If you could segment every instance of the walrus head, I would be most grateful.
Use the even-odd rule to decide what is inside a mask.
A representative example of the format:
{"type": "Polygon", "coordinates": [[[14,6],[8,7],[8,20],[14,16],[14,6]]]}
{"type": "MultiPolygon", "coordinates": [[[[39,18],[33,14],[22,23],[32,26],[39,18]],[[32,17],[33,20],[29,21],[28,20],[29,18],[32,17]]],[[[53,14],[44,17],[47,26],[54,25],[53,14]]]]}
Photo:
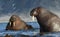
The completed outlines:
{"type": "Polygon", "coordinates": [[[32,9],[30,13],[31,16],[35,16],[35,17],[39,15],[41,11],[41,9],[40,11],[41,7],[37,7],[37,8],[32,9]]]}
{"type": "Polygon", "coordinates": [[[18,16],[14,15],[12,15],[10,19],[10,23],[11,27],[15,26],[15,21],[17,20],[18,16]]]}
{"type": "Polygon", "coordinates": [[[37,17],[41,12],[41,7],[37,7],[37,8],[32,9],[30,13],[30,16],[32,16],[32,20],[34,21],[34,17],[37,17]]]}
{"type": "Polygon", "coordinates": [[[16,17],[18,17],[16,15],[12,15],[10,19],[11,23],[12,22],[16,21],[16,17]]]}

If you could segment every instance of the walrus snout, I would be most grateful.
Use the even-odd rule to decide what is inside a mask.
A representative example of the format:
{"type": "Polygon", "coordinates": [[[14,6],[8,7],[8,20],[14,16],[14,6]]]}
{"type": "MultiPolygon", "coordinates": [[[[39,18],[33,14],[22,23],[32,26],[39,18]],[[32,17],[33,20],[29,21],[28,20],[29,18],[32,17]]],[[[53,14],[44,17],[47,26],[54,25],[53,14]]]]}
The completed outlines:
{"type": "Polygon", "coordinates": [[[35,16],[35,17],[39,15],[37,11],[37,9],[33,9],[30,13],[30,16],[35,16]]]}
{"type": "Polygon", "coordinates": [[[30,16],[36,16],[36,11],[31,11],[30,14],[30,16]]]}

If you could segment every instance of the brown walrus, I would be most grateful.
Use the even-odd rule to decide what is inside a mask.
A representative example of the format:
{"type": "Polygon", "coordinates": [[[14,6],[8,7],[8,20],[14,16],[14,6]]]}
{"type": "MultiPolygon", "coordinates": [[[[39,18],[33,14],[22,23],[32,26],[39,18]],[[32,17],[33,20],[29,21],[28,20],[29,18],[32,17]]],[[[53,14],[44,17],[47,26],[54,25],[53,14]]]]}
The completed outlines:
{"type": "Polygon", "coordinates": [[[10,35],[7,34],[3,37],[12,37],[14,36],[10,35]]]}
{"type": "Polygon", "coordinates": [[[27,25],[24,21],[20,19],[20,17],[16,15],[12,15],[7,25],[6,30],[18,30],[27,29],[31,29],[34,28],[30,25],[27,25]]]}
{"type": "Polygon", "coordinates": [[[39,24],[41,29],[40,30],[41,33],[52,32],[59,32],[60,30],[60,18],[56,15],[51,12],[45,8],[41,7],[37,7],[37,8],[32,9],[30,13],[30,15],[36,17],[37,21],[39,24]]]}

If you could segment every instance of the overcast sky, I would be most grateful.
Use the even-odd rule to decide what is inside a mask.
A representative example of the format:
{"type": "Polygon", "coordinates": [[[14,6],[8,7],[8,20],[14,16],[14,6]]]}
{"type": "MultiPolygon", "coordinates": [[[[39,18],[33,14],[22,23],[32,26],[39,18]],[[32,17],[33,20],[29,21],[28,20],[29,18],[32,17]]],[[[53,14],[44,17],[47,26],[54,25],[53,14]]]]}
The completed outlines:
{"type": "Polygon", "coordinates": [[[41,6],[45,8],[58,15],[59,17],[60,13],[60,0],[0,0],[0,22],[4,22],[8,21],[11,16],[11,15],[15,14],[19,16],[20,16],[21,19],[27,22],[31,22],[32,20],[30,14],[30,12],[33,8],[41,6]]]}

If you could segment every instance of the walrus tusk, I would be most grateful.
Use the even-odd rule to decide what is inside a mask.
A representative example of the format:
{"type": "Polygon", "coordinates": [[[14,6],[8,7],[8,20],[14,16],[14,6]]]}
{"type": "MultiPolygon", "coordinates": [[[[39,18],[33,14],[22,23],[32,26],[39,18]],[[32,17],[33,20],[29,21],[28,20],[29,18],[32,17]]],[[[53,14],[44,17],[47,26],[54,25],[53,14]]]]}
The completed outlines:
{"type": "Polygon", "coordinates": [[[11,27],[11,23],[10,21],[10,25],[11,27]]]}
{"type": "Polygon", "coordinates": [[[32,20],[34,21],[34,16],[32,16],[32,20]]]}
{"type": "Polygon", "coordinates": [[[15,26],[15,22],[13,22],[13,26],[15,26]]]}

